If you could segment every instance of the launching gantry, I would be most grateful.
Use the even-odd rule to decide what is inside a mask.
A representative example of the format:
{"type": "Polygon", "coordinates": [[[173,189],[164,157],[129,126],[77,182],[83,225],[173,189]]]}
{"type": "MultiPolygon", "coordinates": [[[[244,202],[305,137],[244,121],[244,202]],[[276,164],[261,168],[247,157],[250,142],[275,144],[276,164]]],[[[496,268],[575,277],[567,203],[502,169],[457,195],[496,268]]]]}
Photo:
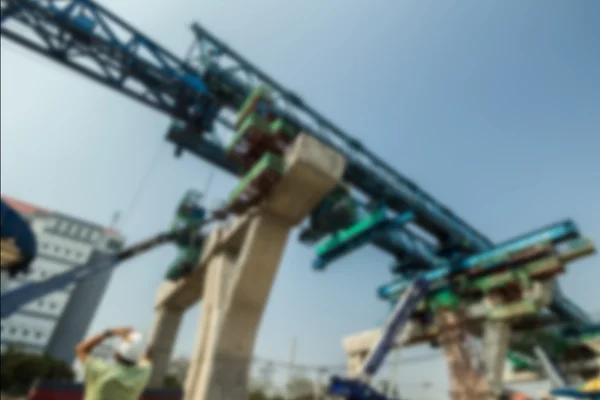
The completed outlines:
{"type": "MultiPolygon", "coordinates": [[[[393,272],[407,278],[426,269],[450,273],[452,293],[458,300],[446,294],[434,295],[422,315],[427,316],[430,309],[468,309],[476,305],[493,309],[487,316],[510,313],[511,309],[531,310],[539,308],[530,289],[516,290],[526,301],[508,306],[505,302],[512,299],[512,292],[496,296],[500,289],[487,290],[482,297],[494,301],[472,300],[469,289],[481,294],[481,289],[471,285],[461,286],[460,282],[476,281],[458,261],[476,253],[487,252],[495,245],[446,208],[309,106],[300,98],[268,76],[197,24],[193,25],[197,55],[184,62],[108,10],[90,0],[53,1],[2,0],[2,37],[36,52],[172,117],[176,120],[168,134],[168,140],[177,145],[180,153],[184,149],[231,173],[245,172],[245,183],[235,201],[242,199],[240,212],[244,215],[248,206],[255,210],[264,210],[264,196],[270,190],[285,183],[287,173],[281,147],[300,140],[299,130],[337,147],[346,159],[344,179],[373,202],[383,201],[393,211],[391,220],[372,219],[362,220],[354,198],[349,198],[347,187],[338,180],[333,191],[311,211],[308,227],[302,232],[301,242],[310,244],[333,234],[333,239],[358,238],[351,234],[378,220],[383,230],[367,239],[397,259],[393,272]],[[257,82],[268,83],[283,101],[277,113],[264,113],[253,120],[248,119],[257,109],[239,118],[236,124],[238,136],[226,150],[210,131],[222,109],[235,111],[241,108],[248,95],[257,82]],[[401,227],[411,220],[439,239],[439,247],[432,248],[401,227]],[[456,287],[468,290],[465,297],[456,287]]],[[[176,282],[164,284],[165,299],[178,298],[174,293],[189,293],[181,288],[189,288],[196,298],[202,297],[201,278],[192,285],[194,275],[202,276],[208,264],[193,262],[195,250],[185,243],[180,243],[181,250],[191,250],[180,258],[171,277],[176,282]]],[[[586,335],[594,335],[594,331],[579,332],[587,323],[586,315],[554,289],[549,308],[564,322],[574,321],[579,325],[567,331],[574,342],[586,335]]],[[[338,255],[357,248],[353,246],[323,248],[316,266],[320,268],[332,260],[330,249],[339,250],[338,255]]],[[[515,347],[518,357],[510,356],[514,364],[526,369],[531,366],[526,353],[515,347]]],[[[176,313],[158,314],[157,321],[179,320],[176,313]]],[[[251,228],[242,229],[233,236],[250,237],[251,228]]],[[[170,329],[166,322],[155,330],[155,337],[169,335],[159,334],[161,329],[170,329]]],[[[532,286],[548,289],[540,279],[534,278],[532,286]]],[[[572,347],[555,345],[559,356],[572,347]]],[[[551,330],[545,329],[541,337],[556,337],[551,330]]],[[[159,310],[166,310],[167,302],[159,302],[159,310]]],[[[547,316],[541,315],[532,322],[540,323],[547,316]]],[[[298,198],[288,204],[293,211],[298,198]]],[[[428,322],[426,326],[430,329],[438,322],[428,322]]],[[[476,318],[473,325],[481,327],[476,318]]],[[[400,294],[393,290],[392,297],[400,294]]]]}

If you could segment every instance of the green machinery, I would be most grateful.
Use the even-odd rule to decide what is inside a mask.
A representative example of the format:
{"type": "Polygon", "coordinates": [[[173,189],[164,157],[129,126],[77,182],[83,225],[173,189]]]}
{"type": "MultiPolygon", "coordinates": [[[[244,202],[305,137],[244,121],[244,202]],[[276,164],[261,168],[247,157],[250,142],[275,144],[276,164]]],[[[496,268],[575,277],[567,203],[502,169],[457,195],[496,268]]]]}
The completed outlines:
{"type": "Polygon", "coordinates": [[[242,166],[246,172],[239,183],[230,194],[228,201],[228,205],[232,212],[239,214],[257,203],[266,195],[279,180],[284,171],[284,164],[282,156],[285,149],[297,134],[297,130],[292,126],[272,113],[272,104],[267,88],[259,88],[254,90],[245,102],[240,110],[235,124],[236,134],[227,148],[227,155],[242,166]]]}
{"type": "MultiPolygon", "coordinates": [[[[175,261],[169,266],[165,279],[175,281],[188,274],[194,269],[200,256],[205,238],[204,235],[197,230],[193,230],[189,233],[176,239],[176,243],[179,253],[175,261]]],[[[190,189],[184,196],[177,209],[176,215],[171,227],[171,232],[195,225],[200,225],[206,218],[206,209],[200,205],[203,198],[201,193],[190,189]]]]}
{"type": "MultiPolygon", "coordinates": [[[[233,213],[241,213],[258,202],[267,195],[285,171],[283,156],[286,149],[300,132],[300,128],[287,118],[275,114],[272,107],[273,103],[268,88],[260,87],[252,92],[241,107],[235,124],[236,134],[227,148],[228,156],[242,166],[246,172],[239,183],[230,194],[228,204],[233,213]]],[[[305,237],[319,238],[329,233],[352,224],[355,219],[355,206],[349,195],[349,189],[345,186],[340,186],[332,191],[330,195],[313,211],[309,220],[311,230],[305,237]]]]}
{"type": "MultiPolygon", "coordinates": [[[[287,119],[273,113],[272,102],[268,89],[261,87],[256,89],[249,95],[239,112],[235,125],[236,133],[227,148],[227,155],[243,168],[244,174],[227,199],[227,207],[232,213],[239,214],[259,203],[273,188],[285,171],[284,152],[299,133],[299,128],[287,119]]],[[[341,186],[334,189],[312,213],[310,219],[310,227],[306,230],[313,239],[323,237],[327,234],[351,225],[355,220],[355,205],[349,194],[349,187],[341,186]]],[[[176,280],[190,273],[196,264],[201,253],[204,237],[198,232],[177,240],[179,255],[169,268],[165,279],[176,280]]],[[[180,203],[171,229],[174,230],[202,222],[206,217],[206,211],[200,204],[202,194],[195,191],[188,191],[180,203]]]]}

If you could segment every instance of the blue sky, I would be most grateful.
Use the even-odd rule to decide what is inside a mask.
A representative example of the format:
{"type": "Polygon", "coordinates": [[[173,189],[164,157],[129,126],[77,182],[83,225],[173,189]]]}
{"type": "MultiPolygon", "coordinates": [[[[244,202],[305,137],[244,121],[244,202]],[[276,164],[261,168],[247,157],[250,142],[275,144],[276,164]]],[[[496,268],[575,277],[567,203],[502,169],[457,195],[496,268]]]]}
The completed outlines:
{"type": "MultiPolygon", "coordinates": [[[[186,0],[114,1],[101,2],[175,53],[183,55],[192,40],[189,24],[196,20],[306,100],[496,242],[566,217],[574,218],[584,234],[600,242],[600,46],[599,3],[593,0],[512,2],[467,0],[458,2],[376,1],[343,0],[282,2],[271,0],[228,3],[186,0]]],[[[189,188],[203,188],[212,167],[189,155],[177,161],[163,138],[169,122],[168,118],[2,40],[1,166],[2,192],[56,210],[106,224],[115,210],[126,211],[155,152],[161,152],[140,200],[122,222],[122,231],[131,242],[167,228],[180,196],[189,188]]],[[[259,356],[287,359],[290,340],[298,336],[298,363],[337,364],[343,361],[339,337],[381,323],[388,306],[375,299],[375,287],[388,279],[389,257],[373,249],[365,249],[318,274],[310,270],[311,249],[298,245],[294,237],[289,243],[265,314],[256,349],[259,356]]],[[[91,328],[98,331],[109,325],[131,324],[147,330],[151,324],[153,295],[176,251],[165,247],[126,264],[115,275],[91,328]]],[[[576,263],[561,279],[566,293],[590,311],[600,309],[598,257],[576,263]]],[[[436,381],[432,395],[446,390],[445,368],[441,360],[402,366],[401,382],[436,381]]],[[[187,314],[176,349],[179,355],[191,349],[200,310],[197,306],[187,314]]],[[[209,196],[210,201],[224,197],[235,183],[231,178],[217,171],[209,196]]],[[[430,349],[407,350],[407,354],[432,354],[430,349]]]]}

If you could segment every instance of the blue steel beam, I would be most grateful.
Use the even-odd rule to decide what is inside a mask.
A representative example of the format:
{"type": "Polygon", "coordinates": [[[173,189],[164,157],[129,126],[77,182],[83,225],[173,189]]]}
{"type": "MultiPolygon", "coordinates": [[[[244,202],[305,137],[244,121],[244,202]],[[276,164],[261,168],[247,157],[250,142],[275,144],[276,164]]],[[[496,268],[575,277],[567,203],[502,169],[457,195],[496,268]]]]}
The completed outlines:
{"type": "Polygon", "coordinates": [[[337,259],[347,255],[367,243],[373,241],[377,243],[378,239],[391,230],[394,231],[400,229],[405,224],[414,219],[414,215],[411,211],[392,218],[387,217],[385,209],[379,209],[373,215],[374,218],[370,226],[363,227],[355,225],[352,227],[334,235],[326,242],[317,248],[318,257],[312,262],[315,269],[322,270],[329,264],[337,259]]]}
{"type": "Polygon", "coordinates": [[[2,23],[1,32],[3,37],[49,58],[127,96],[176,118],[183,119],[198,131],[211,130],[211,123],[218,109],[214,103],[212,97],[203,81],[192,68],[149,38],[107,10],[90,1],[82,0],[63,1],[51,0],[1,0],[2,23]]]}
{"type": "MultiPolygon", "coordinates": [[[[497,267],[505,261],[505,254],[522,251],[536,244],[548,242],[556,243],[576,237],[580,234],[572,221],[565,221],[537,231],[529,235],[521,237],[517,240],[508,242],[501,246],[489,251],[469,257],[456,265],[446,265],[424,273],[423,277],[429,282],[442,281],[450,278],[456,274],[465,273],[474,270],[482,271],[497,267]]],[[[411,284],[412,280],[401,279],[386,285],[382,286],[378,291],[380,297],[385,298],[392,298],[396,296],[404,290],[411,284]]]]}
{"type": "MultiPolygon", "coordinates": [[[[440,282],[457,273],[463,273],[473,268],[488,268],[498,265],[494,262],[508,252],[516,252],[538,243],[563,241],[577,237],[579,233],[573,221],[566,221],[561,223],[545,227],[502,243],[502,244],[492,250],[466,258],[457,264],[451,264],[448,260],[438,257],[434,249],[427,243],[406,231],[402,230],[391,231],[386,234],[388,238],[395,234],[406,239],[396,243],[410,259],[422,261],[424,265],[429,266],[432,270],[425,273],[425,277],[430,281],[439,281],[434,287],[439,287],[440,282]]],[[[593,325],[592,318],[580,307],[564,295],[559,284],[554,282],[554,294],[549,309],[562,320],[586,326],[593,325]]],[[[389,299],[396,296],[412,281],[409,279],[400,279],[379,288],[378,293],[380,297],[389,299]]]]}
{"type": "MultiPolygon", "coordinates": [[[[341,241],[335,236],[317,248],[317,257],[313,262],[313,268],[322,269],[340,258],[361,247],[372,242],[374,246],[394,255],[398,258],[405,258],[411,260],[411,265],[419,265],[428,268],[439,267],[448,263],[445,259],[436,255],[436,251],[431,245],[404,228],[404,225],[413,219],[412,213],[405,213],[398,216],[386,216],[378,223],[365,228],[360,235],[354,236],[348,240],[341,241]]],[[[361,223],[360,221],[369,218],[369,214],[362,208],[355,225],[341,232],[338,236],[343,237],[345,233],[353,230],[355,226],[361,223]]],[[[375,213],[381,213],[385,209],[378,209],[375,213]]]]}
{"type": "Polygon", "coordinates": [[[593,334],[600,335],[600,322],[591,322],[593,323],[587,324],[568,323],[552,330],[561,336],[570,338],[580,336],[589,335],[593,334]]]}
{"type": "Polygon", "coordinates": [[[406,229],[390,229],[384,233],[374,241],[375,246],[382,249],[386,249],[389,253],[393,249],[395,249],[395,255],[411,260],[411,265],[415,265],[424,266],[428,268],[438,267],[448,262],[443,258],[438,256],[434,248],[428,243],[406,229]]]}
{"type": "Polygon", "coordinates": [[[566,388],[558,388],[550,390],[550,395],[554,397],[554,398],[567,399],[596,400],[600,400],[600,390],[585,390],[581,388],[575,387],[568,387],[566,388]]]}

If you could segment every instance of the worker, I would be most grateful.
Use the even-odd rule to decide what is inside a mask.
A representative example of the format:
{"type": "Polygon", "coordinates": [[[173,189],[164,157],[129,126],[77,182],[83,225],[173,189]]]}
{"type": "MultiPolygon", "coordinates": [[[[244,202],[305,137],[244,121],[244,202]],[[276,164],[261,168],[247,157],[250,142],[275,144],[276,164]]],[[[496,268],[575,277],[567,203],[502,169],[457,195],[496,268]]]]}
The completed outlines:
{"type": "Polygon", "coordinates": [[[76,354],[78,359],[84,367],[84,379],[85,393],[84,400],[137,400],[147,385],[151,375],[151,350],[144,348],[142,335],[138,332],[131,328],[117,328],[109,330],[85,340],[76,346],[76,354]],[[94,348],[104,341],[110,338],[119,338],[120,342],[114,354],[114,359],[112,363],[91,355],[94,348]]]}

